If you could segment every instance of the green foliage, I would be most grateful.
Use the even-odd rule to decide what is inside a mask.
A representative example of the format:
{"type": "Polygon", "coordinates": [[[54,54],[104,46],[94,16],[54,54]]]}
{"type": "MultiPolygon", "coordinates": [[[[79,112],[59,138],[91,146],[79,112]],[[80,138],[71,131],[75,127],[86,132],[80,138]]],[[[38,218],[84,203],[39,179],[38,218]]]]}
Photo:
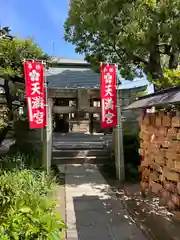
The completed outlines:
{"type": "Polygon", "coordinates": [[[40,169],[41,167],[41,161],[39,161],[39,153],[34,151],[30,153],[31,152],[27,153],[28,152],[24,153],[23,151],[23,153],[15,151],[11,151],[13,152],[7,153],[9,154],[0,158],[0,168],[5,170],[10,171],[16,169],[22,170],[27,169],[40,169]]]}
{"type": "Polygon", "coordinates": [[[5,80],[3,85],[1,85],[4,89],[7,106],[7,111],[4,115],[4,119],[0,124],[0,139],[0,143],[3,141],[8,131],[11,127],[13,119],[13,115],[14,109],[12,104],[14,100],[18,100],[24,104],[24,90],[19,89],[15,88],[15,85],[10,83],[19,82],[24,83],[23,62],[26,59],[30,60],[33,59],[47,59],[47,56],[43,54],[42,49],[31,39],[27,39],[23,40],[10,36],[10,29],[7,27],[0,29],[0,79],[1,77],[5,80]]]}
{"type": "Polygon", "coordinates": [[[141,97],[147,95],[148,93],[147,88],[146,90],[138,92],[137,93],[137,97],[141,97]]]}
{"type": "MultiPolygon", "coordinates": [[[[45,239],[55,240],[56,239],[60,239],[60,233],[62,229],[65,229],[65,225],[58,214],[57,214],[54,209],[57,203],[50,198],[50,194],[54,189],[56,185],[55,183],[55,179],[52,174],[46,174],[45,172],[37,170],[31,170],[25,169],[23,164],[26,160],[22,163],[17,155],[17,163],[16,168],[10,171],[1,170],[0,175],[0,239],[24,240],[45,239]],[[21,170],[17,168],[20,166],[21,170]]],[[[14,164],[15,158],[8,158],[8,164],[11,159],[14,164]]]]}
{"type": "Polygon", "coordinates": [[[34,43],[33,39],[29,39],[23,40],[16,38],[12,39],[14,40],[0,38],[0,75],[5,77],[9,79],[20,78],[24,77],[23,76],[23,60],[26,59],[35,59],[39,58],[43,56],[43,52],[40,48],[36,43],[34,43]]]}
{"type": "Polygon", "coordinates": [[[138,169],[139,164],[140,166],[141,158],[138,152],[139,146],[139,138],[138,134],[124,134],[123,139],[124,148],[124,152],[125,170],[126,180],[139,180],[140,175],[139,174],[138,169]]]}
{"type": "MultiPolygon", "coordinates": [[[[125,173],[125,177],[127,181],[132,181],[139,180],[140,174],[139,176],[138,167],[140,165],[141,159],[138,152],[139,146],[139,139],[138,134],[134,134],[128,133],[130,134],[124,134],[123,137],[124,155],[125,173]]],[[[115,179],[116,177],[115,157],[116,156],[113,156],[113,160],[109,162],[108,163],[107,165],[103,166],[103,167],[102,171],[111,178],[115,179]]]]}
{"type": "Polygon", "coordinates": [[[167,68],[165,68],[163,74],[163,78],[160,79],[162,80],[157,80],[156,82],[157,86],[164,88],[166,88],[180,85],[180,72],[178,68],[176,69],[171,70],[167,68]]]}
{"type": "Polygon", "coordinates": [[[139,146],[139,139],[138,134],[124,134],[123,138],[124,150],[125,165],[128,166],[128,164],[134,166],[137,170],[140,163],[141,159],[138,152],[139,146]]]}
{"type": "MultiPolygon", "coordinates": [[[[118,63],[123,74],[129,77],[130,73],[134,76],[134,66],[138,66],[155,81],[159,79],[163,78],[163,68],[173,69],[177,68],[180,49],[180,0],[167,0],[163,1],[149,0],[128,1],[126,0],[72,0],[70,6],[68,17],[65,23],[65,39],[76,46],[77,53],[85,54],[86,59],[97,69],[100,61],[111,62],[118,63]]],[[[161,80],[158,84],[161,85],[161,80]]]]}

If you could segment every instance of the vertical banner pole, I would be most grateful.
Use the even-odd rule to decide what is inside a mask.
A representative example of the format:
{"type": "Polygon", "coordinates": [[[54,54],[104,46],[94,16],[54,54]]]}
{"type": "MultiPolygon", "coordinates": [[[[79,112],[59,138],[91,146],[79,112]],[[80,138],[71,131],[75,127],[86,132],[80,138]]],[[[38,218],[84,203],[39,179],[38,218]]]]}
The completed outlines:
{"type": "MultiPolygon", "coordinates": [[[[122,119],[121,112],[121,106],[119,93],[118,84],[118,75],[117,77],[117,82],[116,80],[117,88],[116,86],[117,95],[116,93],[117,99],[117,126],[115,130],[115,143],[116,141],[115,150],[115,154],[116,172],[116,178],[121,181],[124,181],[125,179],[125,175],[124,158],[123,140],[122,119]]],[[[117,70],[118,72],[118,69],[117,70]]]]}
{"type": "Polygon", "coordinates": [[[117,85],[117,119],[118,117],[117,122],[118,124],[116,130],[115,128],[116,133],[115,138],[116,136],[117,146],[117,150],[116,148],[117,154],[115,155],[116,157],[116,176],[118,180],[123,181],[125,180],[125,174],[124,161],[124,157],[123,140],[122,122],[121,111],[120,99],[118,87],[117,85]]]}
{"type": "Polygon", "coordinates": [[[48,98],[47,85],[46,68],[46,64],[44,64],[44,79],[45,95],[45,103],[46,119],[46,126],[44,127],[43,142],[43,147],[44,151],[43,158],[43,165],[47,172],[48,174],[49,172],[49,159],[48,142],[48,126],[49,122],[48,111],[48,98]]]}

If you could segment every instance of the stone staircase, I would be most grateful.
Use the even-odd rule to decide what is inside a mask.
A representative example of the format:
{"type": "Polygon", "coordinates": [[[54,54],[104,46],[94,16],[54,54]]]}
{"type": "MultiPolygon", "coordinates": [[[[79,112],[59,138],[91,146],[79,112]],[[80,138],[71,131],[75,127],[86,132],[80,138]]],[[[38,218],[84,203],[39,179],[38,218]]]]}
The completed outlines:
{"type": "Polygon", "coordinates": [[[98,136],[79,134],[68,134],[58,139],[57,134],[53,142],[52,163],[53,165],[66,164],[79,164],[87,162],[90,163],[98,164],[102,164],[108,161],[110,161],[112,149],[112,143],[111,136],[98,136]]]}

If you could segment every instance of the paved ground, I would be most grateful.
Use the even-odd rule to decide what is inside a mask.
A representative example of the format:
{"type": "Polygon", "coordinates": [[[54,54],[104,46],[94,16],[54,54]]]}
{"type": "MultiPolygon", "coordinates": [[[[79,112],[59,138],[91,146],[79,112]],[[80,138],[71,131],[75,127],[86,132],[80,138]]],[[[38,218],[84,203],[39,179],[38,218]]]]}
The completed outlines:
{"type": "Polygon", "coordinates": [[[116,194],[112,191],[111,191],[109,186],[95,165],[86,164],[82,165],[65,165],[65,180],[66,184],[65,188],[66,206],[66,222],[68,227],[66,239],[69,240],[132,240],[146,240],[145,236],[144,236],[140,230],[136,225],[131,217],[130,217],[120,201],[116,198],[116,194]]]}

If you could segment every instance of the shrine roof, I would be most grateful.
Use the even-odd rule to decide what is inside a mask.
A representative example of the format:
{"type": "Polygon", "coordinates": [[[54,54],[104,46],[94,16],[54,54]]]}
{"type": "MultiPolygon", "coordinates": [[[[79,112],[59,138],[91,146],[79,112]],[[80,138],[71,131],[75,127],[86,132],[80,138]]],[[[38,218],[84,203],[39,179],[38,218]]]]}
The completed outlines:
{"type": "Polygon", "coordinates": [[[49,88],[95,88],[99,88],[100,81],[100,77],[98,73],[96,73],[88,67],[84,67],[78,66],[74,67],[72,66],[68,67],[62,66],[57,67],[59,68],[49,68],[46,73],[48,85],[49,88]]]}
{"type": "MultiPolygon", "coordinates": [[[[91,67],[90,64],[83,60],[79,59],[62,58],[56,57],[51,57],[50,60],[49,68],[46,72],[47,80],[48,84],[48,88],[55,89],[61,88],[62,89],[68,88],[72,89],[81,88],[100,88],[100,77],[99,73],[94,72],[91,67]]],[[[131,83],[131,86],[127,84],[123,84],[119,85],[119,89],[130,88],[128,89],[134,88],[138,88],[144,86],[148,84],[140,80],[141,81],[135,81],[131,83]]]]}
{"type": "Polygon", "coordinates": [[[91,68],[89,63],[88,63],[82,59],[78,59],[55,57],[51,57],[49,63],[48,62],[49,68],[46,72],[47,80],[49,89],[50,88],[72,88],[70,89],[77,88],[95,88],[95,87],[99,88],[99,74],[94,72],[91,68]]]}
{"type": "Polygon", "coordinates": [[[154,106],[161,106],[171,104],[179,104],[180,102],[180,88],[178,85],[177,87],[173,87],[158,91],[154,93],[143,96],[137,99],[137,101],[136,101],[124,108],[124,110],[137,109],[143,109],[150,108],[154,106]]]}
{"type": "Polygon", "coordinates": [[[85,65],[87,66],[91,65],[84,60],[82,59],[75,59],[71,58],[59,57],[54,56],[49,58],[49,63],[53,65],[57,64],[58,66],[58,64],[63,65],[63,64],[70,65],[70,64],[75,65],[85,65]]]}

